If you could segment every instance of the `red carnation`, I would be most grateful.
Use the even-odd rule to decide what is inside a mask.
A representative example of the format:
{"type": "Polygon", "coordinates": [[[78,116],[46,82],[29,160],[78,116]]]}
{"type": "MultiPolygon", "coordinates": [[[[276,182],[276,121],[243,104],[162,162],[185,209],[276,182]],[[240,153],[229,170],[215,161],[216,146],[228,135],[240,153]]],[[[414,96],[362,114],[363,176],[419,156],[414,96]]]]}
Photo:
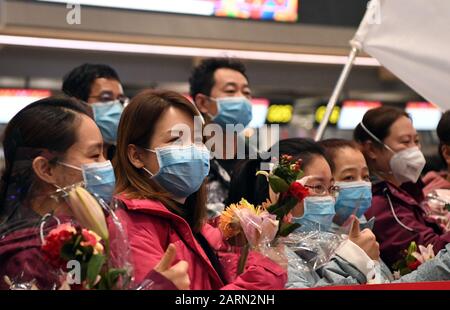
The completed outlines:
{"type": "Polygon", "coordinates": [[[412,271],[416,270],[421,264],[422,263],[418,260],[416,260],[413,262],[407,263],[407,267],[412,271]]]}
{"type": "Polygon", "coordinates": [[[76,234],[76,230],[70,223],[66,223],[60,225],[51,231],[46,237],[42,246],[42,250],[48,261],[53,265],[57,267],[60,267],[64,265],[64,261],[61,257],[61,248],[76,234]]]}
{"type": "Polygon", "coordinates": [[[289,189],[289,193],[293,196],[299,200],[299,202],[309,195],[309,190],[301,184],[298,182],[294,182],[290,185],[289,189]]]}

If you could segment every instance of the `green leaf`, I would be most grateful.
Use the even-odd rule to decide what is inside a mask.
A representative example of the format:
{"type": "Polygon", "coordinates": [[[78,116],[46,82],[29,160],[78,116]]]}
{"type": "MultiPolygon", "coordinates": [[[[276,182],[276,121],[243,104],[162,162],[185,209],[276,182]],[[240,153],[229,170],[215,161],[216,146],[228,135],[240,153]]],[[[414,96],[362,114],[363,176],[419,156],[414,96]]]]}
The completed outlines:
{"type": "Polygon", "coordinates": [[[281,200],[283,201],[279,201],[275,204],[270,206],[267,210],[269,213],[274,214],[276,215],[278,220],[282,219],[282,218],[290,212],[296,205],[298,201],[295,197],[289,197],[286,199],[281,200]]]}
{"type": "Polygon", "coordinates": [[[297,173],[296,178],[294,179],[298,180],[302,178],[303,178],[304,174],[305,173],[301,170],[300,169],[297,173]]]}
{"type": "Polygon", "coordinates": [[[281,178],[275,175],[272,175],[268,177],[270,186],[275,193],[282,193],[287,192],[289,188],[289,184],[288,184],[281,178]]]}
{"type": "Polygon", "coordinates": [[[109,289],[113,289],[115,288],[120,276],[124,276],[127,273],[125,269],[121,269],[113,268],[107,271],[106,277],[108,288],[109,289]]]}
{"type": "Polygon", "coordinates": [[[286,237],[287,236],[301,226],[299,223],[282,223],[279,230],[278,235],[282,237],[286,237]]]}
{"type": "Polygon", "coordinates": [[[89,261],[87,268],[87,278],[89,286],[90,287],[92,288],[97,278],[97,276],[100,272],[103,265],[106,259],[104,255],[93,255],[89,261]]]}
{"type": "Polygon", "coordinates": [[[408,249],[407,254],[408,256],[417,251],[417,246],[415,242],[413,241],[412,241],[409,246],[408,249]]]}
{"type": "Polygon", "coordinates": [[[267,211],[272,214],[275,214],[275,210],[281,206],[277,203],[276,203],[274,204],[273,204],[267,208],[267,211]]]}
{"type": "Polygon", "coordinates": [[[75,254],[73,251],[73,245],[70,243],[65,243],[61,248],[60,254],[61,258],[68,261],[73,259],[75,258],[75,254]]]}

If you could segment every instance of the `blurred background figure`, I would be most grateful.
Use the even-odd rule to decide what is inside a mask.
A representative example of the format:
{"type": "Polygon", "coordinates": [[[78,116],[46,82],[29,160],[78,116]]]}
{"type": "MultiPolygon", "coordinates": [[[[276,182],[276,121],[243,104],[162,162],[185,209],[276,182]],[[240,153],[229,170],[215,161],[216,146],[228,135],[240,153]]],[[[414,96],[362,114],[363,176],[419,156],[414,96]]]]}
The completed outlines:
{"type": "Polygon", "coordinates": [[[100,129],[105,143],[105,158],[112,159],[117,138],[117,130],[123,107],[128,102],[128,98],[124,94],[123,88],[118,75],[112,67],[102,64],[91,64],[87,63],[75,68],[65,75],[62,87],[62,91],[67,95],[78,99],[88,103],[93,112],[94,119],[97,125],[100,129]]]}

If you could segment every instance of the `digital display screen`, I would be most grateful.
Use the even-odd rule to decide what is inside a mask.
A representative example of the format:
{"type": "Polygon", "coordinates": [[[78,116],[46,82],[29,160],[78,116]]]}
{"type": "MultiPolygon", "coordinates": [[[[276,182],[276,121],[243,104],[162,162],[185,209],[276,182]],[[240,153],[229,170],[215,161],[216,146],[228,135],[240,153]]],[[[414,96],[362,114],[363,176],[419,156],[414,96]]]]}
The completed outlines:
{"type": "Polygon", "coordinates": [[[344,130],[354,130],[358,124],[362,121],[365,113],[369,110],[375,108],[379,107],[383,104],[381,102],[373,101],[346,101],[343,102],[338,121],[337,122],[337,128],[344,130]]]}
{"type": "Polygon", "coordinates": [[[124,9],[174,13],[225,17],[242,19],[265,20],[283,22],[296,22],[298,18],[298,0],[130,0],[126,1],[122,0],[73,0],[69,1],[57,0],[37,0],[41,2],[65,3],[114,8],[124,9]]]}
{"type": "Polygon", "coordinates": [[[267,116],[267,122],[270,123],[286,124],[290,122],[292,120],[293,114],[294,108],[293,110],[293,105],[289,104],[271,104],[268,109],[267,116]]]}
{"type": "Polygon", "coordinates": [[[252,119],[248,126],[248,127],[253,128],[259,128],[263,126],[265,124],[269,106],[269,101],[268,99],[260,98],[253,98],[252,100],[251,98],[252,106],[252,119]]]}
{"type": "Polygon", "coordinates": [[[51,96],[51,91],[47,90],[20,89],[0,89],[0,123],[5,124],[9,122],[19,111],[31,103],[38,100],[46,97],[51,96]]]}
{"type": "Polygon", "coordinates": [[[412,120],[414,128],[417,130],[425,130],[423,131],[430,130],[436,130],[438,124],[442,116],[442,112],[434,105],[430,103],[426,102],[409,102],[406,106],[406,111],[410,116],[412,120]]]}

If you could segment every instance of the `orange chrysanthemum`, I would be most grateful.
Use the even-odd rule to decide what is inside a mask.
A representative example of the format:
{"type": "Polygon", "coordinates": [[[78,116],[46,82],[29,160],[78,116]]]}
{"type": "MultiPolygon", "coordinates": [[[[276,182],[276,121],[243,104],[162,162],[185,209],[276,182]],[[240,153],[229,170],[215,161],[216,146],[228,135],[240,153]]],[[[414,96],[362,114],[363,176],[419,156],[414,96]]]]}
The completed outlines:
{"type": "Polygon", "coordinates": [[[261,213],[262,209],[259,207],[256,208],[245,199],[241,199],[240,203],[232,204],[224,210],[221,214],[219,221],[219,228],[222,232],[225,239],[229,239],[236,236],[243,231],[241,227],[240,221],[235,211],[245,208],[249,210],[253,213],[257,215],[261,213]]]}

